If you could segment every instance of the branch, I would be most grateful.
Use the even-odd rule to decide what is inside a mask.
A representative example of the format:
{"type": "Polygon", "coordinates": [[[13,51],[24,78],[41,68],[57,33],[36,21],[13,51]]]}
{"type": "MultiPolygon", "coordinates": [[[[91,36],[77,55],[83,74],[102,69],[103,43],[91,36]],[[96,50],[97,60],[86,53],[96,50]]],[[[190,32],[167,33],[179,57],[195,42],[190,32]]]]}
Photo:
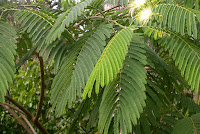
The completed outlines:
{"type": "MultiPolygon", "coordinates": [[[[109,9],[96,14],[93,16],[97,16],[109,11],[114,9],[118,7],[120,7],[120,5],[116,5],[118,6],[115,6],[109,9]]],[[[91,18],[87,18],[83,20],[79,23],[73,26],[74,27],[79,28],[79,25],[83,24],[84,22],[90,19],[91,18]]]]}
{"type": "Polygon", "coordinates": [[[40,56],[39,55],[37,52],[36,55],[38,58],[40,62],[40,70],[41,74],[40,72],[41,76],[40,74],[41,81],[40,85],[41,83],[40,97],[40,99],[38,105],[37,111],[36,115],[34,119],[34,122],[38,120],[42,110],[42,106],[44,97],[44,91],[45,87],[44,78],[44,65],[43,58],[40,56]]]}
{"type": "Polygon", "coordinates": [[[0,103],[0,105],[10,113],[19,123],[19,124],[23,126],[26,131],[30,134],[34,134],[33,133],[26,125],[18,116],[18,115],[7,106],[0,103]]]}
{"type": "Polygon", "coordinates": [[[109,11],[114,9],[118,7],[120,7],[120,5],[117,5],[113,7],[101,12],[102,13],[98,13],[93,16],[96,16],[109,11]]]}
{"type": "Polygon", "coordinates": [[[34,129],[30,123],[24,115],[26,114],[21,110],[7,103],[5,103],[3,104],[17,111],[18,113],[19,111],[19,113],[24,120],[28,125],[34,134],[36,134],[36,133],[34,129]]]}
{"type": "Polygon", "coordinates": [[[32,131],[33,133],[34,134],[38,134],[36,132],[30,123],[24,115],[25,114],[19,113],[24,120],[28,125],[32,131]]]}
{"type": "Polygon", "coordinates": [[[104,19],[108,21],[108,22],[112,22],[121,27],[121,28],[125,28],[127,27],[120,24],[115,20],[111,20],[107,18],[105,18],[101,16],[92,16],[87,19],[97,18],[104,19]]]}
{"type": "Polygon", "coordinates": [[[14,100],[11,98],[7,96],[4,97],[11,102],[21,110],[22,110],[30,121],[34,124],[35,124],[35,126],[39,129],[42,134],[48,134],[48,133],[44,127],[40,124],[38,120],[34,121],[34,116],[30,114],[31,113],[27,111],[24,107],[19,104],[14,100]]]}
{"type": "MultiPolygon", "coordinates": [[[[200,86],[199,89],[197,93],[195,94],[193,99],[194,99],[195,104],[198,104],[200,92],[200,86]]],[[[200,84],[199,83],[199,85],[200,85],[200,84]]]]}
{"type": "Polygon", "coordinates": [[[25,113],[30,120],[33,121],[33,117],[31,113],[28,111],[22,106],[14,100],[8,96],[5,96],[6,99],[11,102],[21,110],[25,113]]]}
{"type": "Polygon", "coordinates": [[[4,105],[6,105],[11,108],[15,110],[20,113],[25,115],[25,113],[21,110],[7,103],[4,103],[4,105]]]}

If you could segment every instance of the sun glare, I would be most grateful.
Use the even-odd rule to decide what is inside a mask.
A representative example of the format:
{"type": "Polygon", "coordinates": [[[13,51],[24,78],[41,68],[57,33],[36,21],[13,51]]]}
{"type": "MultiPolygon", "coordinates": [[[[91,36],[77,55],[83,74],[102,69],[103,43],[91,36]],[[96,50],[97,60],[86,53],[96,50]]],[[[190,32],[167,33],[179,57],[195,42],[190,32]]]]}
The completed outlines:
{"type": "Polygon", "coordinates": [[[136,0],[132,2],[134,3],[133,4],[137,7],[141,7],[146,1],[147,0],[136,0]]]}
{"type": "Polygon", "coordinates": [[[150,17],[152,13],[151,9],[145,9],[141,11],[140,18],[141,21],[148,20],[150,17]]]}

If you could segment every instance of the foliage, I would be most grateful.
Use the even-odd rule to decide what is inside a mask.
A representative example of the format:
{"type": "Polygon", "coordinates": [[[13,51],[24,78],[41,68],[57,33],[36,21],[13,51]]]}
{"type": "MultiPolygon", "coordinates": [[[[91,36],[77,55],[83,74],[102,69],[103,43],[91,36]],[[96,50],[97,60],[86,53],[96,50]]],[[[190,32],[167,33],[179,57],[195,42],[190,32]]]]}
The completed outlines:
{"type": "MultiPolygon", "coordinates": [[[[132,1],[122,0],[83,0],[77,3],[70,0],[60,2],[57,9],[51,9],[52,7],[46,3],[39,1],[25,7],[21,6],[24,2],[17,5],[13,2],[4,1],[0,3],[0,26],[0,107],[8,106],[8,100],[4,100],[9,96],[25,107],[32,115],[38,115],[38,110],[41,114],[39,120],[33,121],[27,113],[26,117],[35,125],[34,129],[38,128],[36,121],[39,121],[49,133],[94,133],[98,132],[104,134],[112,133],[116,134],[137,133],[135,134],[164,133],[173,133],[177,134],[192,133],[200,133],[199,122],[199,108],[200,54],[200,21],[199,0],[148,0],[144,2],[136,0],[132,1]],[[106,4],[111,4],[113,8],[106,10],[102,7],[106,4]],[[151,16],[141,16],[144,11],[151,16]],[[40,109],[42,99],[44,99],[41,112],[40,109]],[[44,89],[45,95],[41,96],[44,89]],[[38,56],[40,63],[36,60],[38,56]],[[41,69],[44,63],[44,70],[41,69]]],[[[18,132],[25,133],[21,126],[14,121],[7,123],[10,116],[7,111],[1,110],[0,125],[6,130],[9,126],[19,127],[18,132]]]]}
{"type": "Polygon", "coordinates": [[[2,102],[6,102],[4,101],[4,97],[6,94],[6,90],[7,90],[9,86],[8,83],[12,83],[15,71],[15,66],[14,57],[16,54],[16,43],[17,41],[15,39],[17,35],[15,29],[10,25],[9,24],[2,21],[0,21],[0,49],[0,57],[1,61],[0,66],[1,70],[0,71],[1,78],[0,79],[1,86],[0,95],[0,101],[2,102]]]}

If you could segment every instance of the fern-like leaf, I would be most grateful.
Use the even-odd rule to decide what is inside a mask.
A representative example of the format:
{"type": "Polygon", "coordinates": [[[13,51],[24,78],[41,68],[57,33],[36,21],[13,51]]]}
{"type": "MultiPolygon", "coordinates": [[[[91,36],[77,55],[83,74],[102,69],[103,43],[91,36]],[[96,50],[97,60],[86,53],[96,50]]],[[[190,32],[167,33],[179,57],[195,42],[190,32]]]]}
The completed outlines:
{"type": "Polygon", "coordinates": [[[28,9],[30,10],[21,10],[17,11],[14,15],[16,20],[19,25],[20,23],[21,28],[28,33],[30,38],[32,38],[32,41],[34,44],[35,45],[39,43],[41,45],[39,45],[41,48],[44,43],[44,38],[47,34],[51,27],[52,27],[54,19],[51,17],[39,11],[35,10],[28,9]]]}
{"type": "Polygon", "coordinates": [[[155,18],[161,25],[166,26],[174,31],[178,32],[182,35],[185,35],[187,29],[187,33],[189,36],[193,36],[196,40],[197,38],[197,23],[196,21],[200,22],[200,12],[196,10],[180,6],[181,5],[167,4],[161,4],[156,8],[155,8],[154,12],[157,13],[158,13],[164,17],[161,18],[155,15],[155,18]]]}
{"type": "MultiPolygon", "coordinates": [[[[76,101],[76,96],[80,97],[83,89],[94,67],[102,53],[103,50],[106,44],[105,40],[106,40],[107,36],[109,39],[111,32],[112,34],[112,24],[105,24],[107,25],[99,26],[99,27],[95,29],[95,31],[89,34],[91,36],[85,40],[86,42],[83,46],[82,50],[81,51],[78,55],[78,57],[75,63],[74,62],[75,65],[73,66],[74,70],[72,70],[72,74],[66,79],[71,79],[69,83],[69,87],[59,87],[55,84],[54,86],[53,84],[53,91],[55,90],[57,93],[59,90],[63,90],[63,92],[67,92],[67,96],[66,100],[54,101],[52,100],[53,103],[56,103],[56,101],[58,106],[61,102],[63,107],[59,107],[56,109],[61,109],[59,110],[63,111],[67,101],[69,105],[67,106],[71,107],[72,106],[72,102],[76,101]]],[[[66,83],[65,76],[63,80],[63,77],[61,80],[59,79],[58,78],[59,82],[54,82],[57,83],[66,83]]],[[[63,75],[67,75],[69,73],[67,70],[66,72],[62,72],[63,75]]],[[[62,112],[58,112],[59,116],[62,112]]],[[[63,64],[65,64],[66,61],[65,60],[63,64]]]]}
{"type": "Polygon", "coordinates": [[[6,95],[6,91],[8,88],[8,83],[12,83],[15,71],[15,61],[14,63],[16,52],[16,47],[17,49],[16,42],[17,44],[16,37],[17,37],[15,29],[9,24],[2,21],[0,21],[0,77],[0,102],[4,103],[5,101],[4,96],[6,95]]]}
{"type": "Polygon", "coordinates": [[[80,97],[82,92],[82,89],[84,89],[86,83],[91,73],[95,66],[103,51],[106,44],[105,39],[106,41],[106,37],[109,38],[111,33],[112,33],[112,24],[108,24],[106,25],[98,27],[94,33],[91,38],[89,38],[85,45],[83,47],[82,51],[81,51],[77,60],[76,65],[74,69],[72,79],[69,90],[69,106],[71,106],[72,102],[74,102],[76,99],[76,95],[80,97]]]}
{"type": "Polygon", "coordinates": [[[191,116],[192,117],[187,117],[182,119],[177,122],[172,133],[173,134],[196,134],[200,133],[200,113],[196,114],[191,116]]]}
{"type": "MultiPolygon", "coordinates": [[[[65,31],[64,34],[67,39],[67,40],[61,39],[63,40],[58,41],[54,41],[54,42],[50,44],[46,44],[45,41],[45,39],[47,36],[54,23],[55,19],[55,15],[54,17],[51,13],[45,13],[44,11],[40,11],[31,9],[24,9],[26,10],[21,10],[17,11],[14,15],[17,22],[21,27],[21,28],[27,35],[31,40],[29,40],[33,45],[33,47],[35,47],[34,51],[38,52],[41,56],[44,55],[44,60],[46,60],[49,58],[50,65],[52,65],[54,62],[54,71],[55,73],[59,70],[61,62],[62,62],[62,57],[64,57],[68,48],[68,47],[65,42],[69,42],[70,43],[74,42],[74,41],[71,35],[68,31],[65,31]]],[[[23,40],[19,43],[22,45],[23,45],[23,40]]],[[[18,54],[22,55],[21,52],[19,51],[20,53],[18,54]]],[[[27,47],[23,48],[24,49],[27,47]]]]}
{"type": "Polygon", "coordinates": [[[99,91],[99,85],[101,85],[103,87],[117,77],[117,75],[122,67],[123,63],[123,61],[125,58],[126,53],[128,49],[128,46],[132,37],[132,29],[130,28],[126,28],[117,33],[110,41],[104,50],[102,54],[92,72],[88,80],[83,93],[82,96],[84,99],[88,93],[89,98],[91,95],[92,90],[95,80],[96,82],[96,93],[100,92],[99,91]]]}
{"type": "Polygon", "coordinates": [[[132,131],[132,124],[136,125],[137,124],[137,120],[142,112],[145,105],[145,101],[146,97],[145,93],[146,75],[146,71],[143,65],[144,62],[146,65],[146,60],[144,48],[144,44],[143,44],[139,41],[132,41],[130,44],[128,53],[124,62],[124,65],[121,74],[119,75],[119,79],[115,80],[109,84],[105,87],[103,95],[101,104],[99,110],[99,119],[98,126],[101,133],[107,134],[112,120],[114,121],[113,127],[114,131],[114,133],[119,133],[120,131],[124,134],[133,132],[132,131]]]}
{"type": "Polygon", "coordinates": [[[149,27],[148,29],[152,29],[147,31],[146,34],[152,36],[150,35],[155,33],[154,32],[150,32],[151,30],[156,31],[156,30],[163,31],[166,33],[165,36],[158,41],[161,46],[163,46],[164,50],[169,50],[169,56],[171,56],[174,61],[175,59],[175,64],[181,72],[181,75],[184,76],[186,81],[188,81],[188,83],[195,92],[197,92],[199,88],[200,74],[200,59],[199,55],[200,53],[200,49],[196,46],[193,43],[193,42],[187,39],[180,35],[173,32],[168,31],[160,28],[153,27],[149,27]]]}
{"type": "Polygon", "coordinates": [[[60,115],[62,114],[66,104],[67,100],[68,97],[67,92],[65,89],[69,88],[71,80],[71,78],[73,71],[73,65],[75,61],[77,58],[79,52],[81,48],[81,44],[76,44],[76,47],[73,48],[70,52],[70,53],[65,56],[64,61],[66,62],[63,62],[59,71],[55,77],[52,84],[52,91],[50,100],[51,100],[53,106],[51,107],[54,108],[56,107],[56,112],[59,116],[60,115]]]}
{"type": "Polygon", "coordinates": [[[61,35],[63,31],[64,33],[65,27],[67,27],[76,20],[77,20],[77,18],[81,15],[85,8],[91,4],[93,0],[86,0],[82,2],[71,8],[65,12],[60,15],[56,21],[56,22],[50,31],[46,39],[46,43],[49,44],[51,43],[61,36],[61,35]]]}

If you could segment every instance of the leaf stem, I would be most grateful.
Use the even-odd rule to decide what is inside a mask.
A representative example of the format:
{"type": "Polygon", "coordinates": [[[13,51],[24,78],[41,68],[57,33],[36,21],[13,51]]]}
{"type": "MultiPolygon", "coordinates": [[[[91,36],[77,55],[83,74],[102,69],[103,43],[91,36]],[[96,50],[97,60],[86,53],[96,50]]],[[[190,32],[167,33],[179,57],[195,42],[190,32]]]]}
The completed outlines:
{"type": "Polygon", "coordinates": [[[112,22],[119,26],[123,28],[125,28],[127,27],[120,24],[115,20],[111,20],[103,17],[101,16],[92,16],[86,19],[98,18],[107,20],[108,22],[112,22]]]}
{"type": "Polygon", "coordinates": [[[165,93],[164,96],[168,102],[180,115],[184,118],[186,117],[176,108],[177,107],[173,105],[166,95],[165,93]]]}

